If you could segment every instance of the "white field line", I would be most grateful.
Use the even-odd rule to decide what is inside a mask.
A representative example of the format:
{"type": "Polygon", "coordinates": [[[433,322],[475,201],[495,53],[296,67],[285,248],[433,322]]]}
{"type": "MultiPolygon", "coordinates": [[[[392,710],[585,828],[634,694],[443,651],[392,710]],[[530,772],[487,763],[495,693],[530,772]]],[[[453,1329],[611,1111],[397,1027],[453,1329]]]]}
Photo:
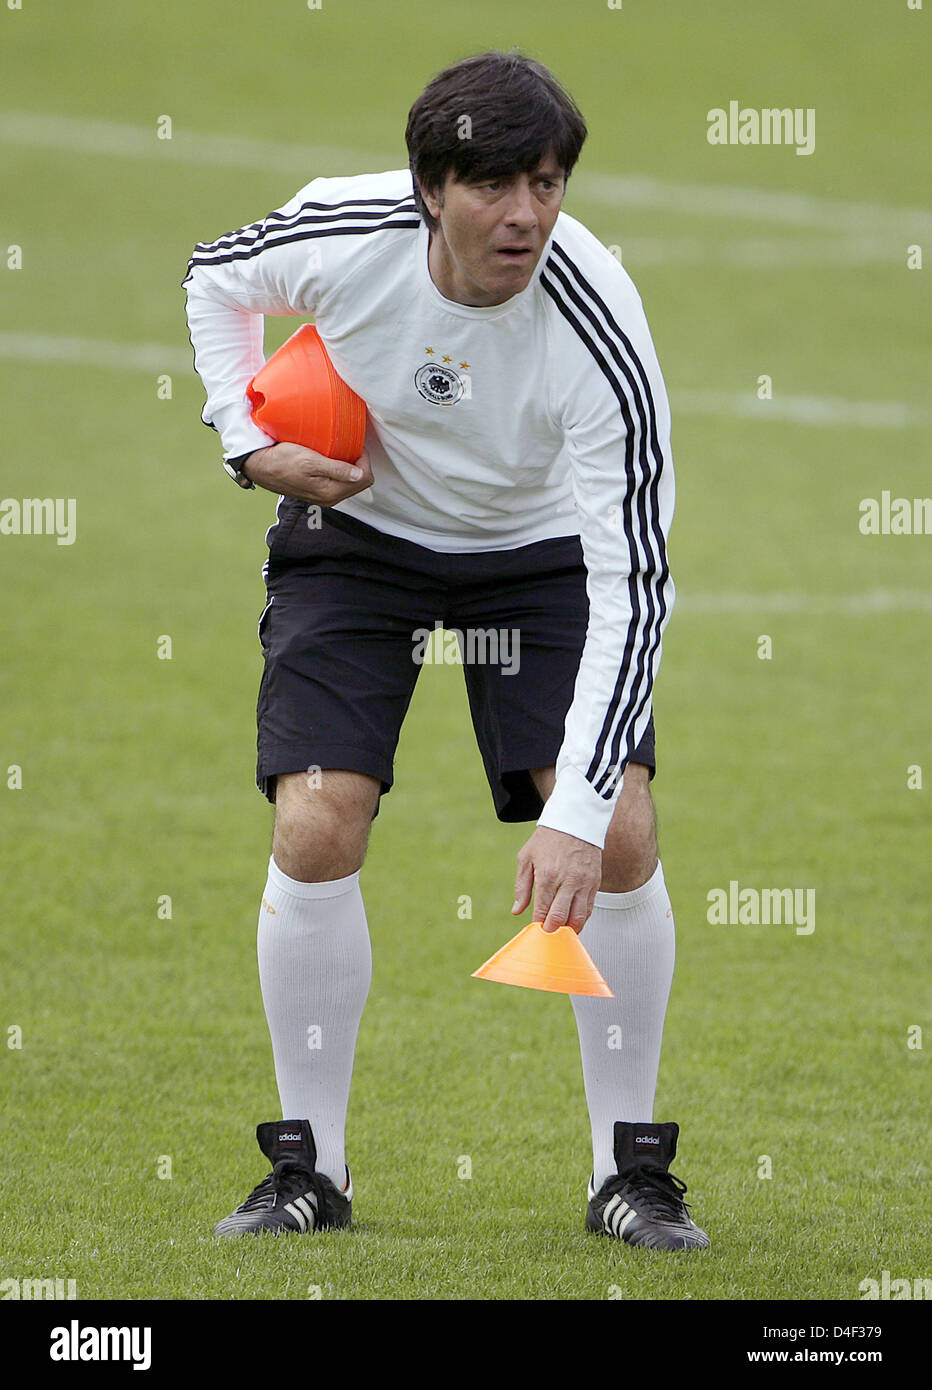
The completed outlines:
{"type": "MultiPolygon", "coordinates": [[[[577,185],[585,198],[618,208],[642,208],[673,213],[726,218],[812,228],[855,235],[872,234],[908,234],[910,241],[917,241],[932,228],[932,214],[929,210],[886,206],[880,204],[829,199],[807,194],[715,185],[695,185],[670,182],[650,177],[580,173],[577,185]]],[[[576,179],[574,174],[570,182],[570,188],[576,179]]]]}
{"type": "Polygon", "coordinates": [[[835,594],[727,592],[709,594],[678,592],[674,608],[675,616],[715,616],[725,614],[784,614],[829,615],[859,617],[906,611],[932,613],[932,587],[928,590],[890,590],[884,589],[852,594],[835,594]]]}
{"type": "Polygon", "coordinates": [[[348,169],[359,171],[404,167],[406,157],[366,154],[341,147],[280,143],[238,136],[196,133],[176,127],[170,140],[158,139],[154,120],[151,127],[95,119],[16,111],[0,111],[0,143],[57,150],[75,154],[99,155],[177,163],[232,167],[260,172],[268,170],[308,182],[322,165],[335,175],[348,169]]]}
{"type": "Polygon", "coordinates": [[[843,271],[853,266],[878,264],[900,269],[906,269],[906,244],[903,235],[889,234],[885,236],[836,236],[827,238],[777,239],[758,238],[732,239],[666,236],[648,237],[639,236],[621,237],[619,260],[634,273],[645,266],[660,264],[676,266],[706,265],[726,267],[731,270],[763,270],[789,268],[835,267],[843,271]]]}
{"type": "Polygon", "coordinates": [[[193,350],[149,344],[127,344],[97,339],[8,332],[0,332],[0,360],[16,364],[26,363],[72,365],[106,369],[138,371],[154,374],[188,371],[193,373],[193,350]]]}
{"type": "MultiPolygon", "coordinates": [[[[407,160],[399,144],[391,154],[377,154],[343,147],[285,143],[230,135],[199,133],[175,126],[171,140],[158,140],[155,128],[97,119],[18,111],[0,112],[0,144],[60,150],[78,154],[105,155],[278,172],[306,182],[322,171],[332,174],[406,166],[407,160]]],[[[639,208],[676,214],[726,218],[847,233],[857,238],[872,234],[905,237],[912,243],[932,236],[932,211],[830,199],[807,194],[718,185],[684,184],[641,175],[620,176],[581,171],[572,175],[569,192],[617,210],[639,208]]]]}
{"type": "MultiPolygon", "coordinates": [[[[752,393],[730,393],[710,391],[683,390],[670,392],[673,417],[698,415],[749,420],[767,424],[780,422],[814,426],[834,426],[876,429],[899,429],[932,424],[932,409],[891,401],[852,401],[833,397],[780,396],[762,402],[752,393]]],[[[151,373],[193,373],[193,352],[190,347],[169,347],[150,343],[130,344],[77,337],[5,332],[0,332],[0,359],[12,363],[54,364],[151,373]]]]}
{"type": "Polygon", "coordinates": [[[782,395],[778,392],[770,400],[761,400],[752,392],[743,393],[685,390],[671,390],[671,407],[674,418],[678,415],[706,415],[769,422],[791,423],[812,426],[834,426],[879,429],[899,429],[932,424],[932,409],[897,401],[871,401],[801,395],[782,395]]]}

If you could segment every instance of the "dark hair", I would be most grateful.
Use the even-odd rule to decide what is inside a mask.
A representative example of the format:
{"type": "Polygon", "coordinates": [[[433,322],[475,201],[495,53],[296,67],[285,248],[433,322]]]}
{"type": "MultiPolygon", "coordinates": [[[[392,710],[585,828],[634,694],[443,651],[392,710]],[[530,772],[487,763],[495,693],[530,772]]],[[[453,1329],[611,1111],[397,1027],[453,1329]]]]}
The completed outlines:
{"type": "Polygon", "coordinates": [[[425,206],[418,185],[418,179],[430,190],[441,190],[450,171],[461,181],[531,172],[552,149],[567,178],[574,167],[587,134],[586,124],[574,101],[545,66],[516,52],[493,51],[463,59],[435,76],[412,106],[407,121],[406,140],[417,208],[431,230],[438,225],[425,206]]]}

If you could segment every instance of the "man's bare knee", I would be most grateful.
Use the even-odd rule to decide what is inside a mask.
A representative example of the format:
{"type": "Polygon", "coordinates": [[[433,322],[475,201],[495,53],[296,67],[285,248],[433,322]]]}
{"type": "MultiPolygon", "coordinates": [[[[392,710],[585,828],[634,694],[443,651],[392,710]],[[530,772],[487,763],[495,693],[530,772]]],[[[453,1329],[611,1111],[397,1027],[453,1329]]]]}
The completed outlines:
{"type": "Polygon", "coordinates": [[[363,864],[372,819],[378,803],[381,783],[368,775],[340,769],[326,769],[309,773],[302,772],[278,775],[276,783],[275,820],[272,849],[276,864],[289,877],[305,882],[327,882],[356,872],[363,864]]]}
{"type": "Polygon", "coordinates": [[[645,765],[632,763],[625,770],[623,786],[618,798],[603,850],[601,891],[610,892],[630,892],[649,880],[655,871],[658,861],[656,815],[649,785],[649,770],[645,765]]]}
{"type": "Polygon", "coordinates": [[[555,782],[555,767],[551,765],[545,767],[530,769],[529,774],[542,800],[546,803],[553,789],[555,782]]]}

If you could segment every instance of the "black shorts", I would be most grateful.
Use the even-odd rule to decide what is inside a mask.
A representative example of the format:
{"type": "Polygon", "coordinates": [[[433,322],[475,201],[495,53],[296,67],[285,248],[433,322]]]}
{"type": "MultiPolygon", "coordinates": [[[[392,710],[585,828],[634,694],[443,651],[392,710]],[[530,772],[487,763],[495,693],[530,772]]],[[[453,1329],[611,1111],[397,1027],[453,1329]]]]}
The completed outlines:
{"type": "MultiPolygon", "coordinates": [[[[380,779],[382,795],[392,787],[394,753],[419,672],[425,634],[437,626],[458,631],[471,716],[498,818],[506,822],[537,820],[544,806],[527,769],[554,765],[560,749],[588,624],[586,573],[579,537],[548,539],[511,550],[445,554],[381,532],[353,518],[324,508],[317,512],[319,527],[308,527],[308,507],[290,498],[280,505],[280,521],[271,531],[266,577],[268,602],[258,625],[265,663],[258,699],[258,787],[274,802],[276,775],[316,768],[353,770],[380,779]]],[[[655,770],[653,719],[631,760],[655,770]]]]}

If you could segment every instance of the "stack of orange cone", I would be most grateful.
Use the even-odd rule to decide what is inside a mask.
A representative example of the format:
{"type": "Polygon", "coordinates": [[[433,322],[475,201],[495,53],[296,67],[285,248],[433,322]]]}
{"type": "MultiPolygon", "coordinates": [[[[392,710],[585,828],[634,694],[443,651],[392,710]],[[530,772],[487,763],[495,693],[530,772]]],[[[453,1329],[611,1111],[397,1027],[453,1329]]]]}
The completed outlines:
{"type": "Polygon", "coordinates": [[[305,324],[272,355],[247,386],[246,393],[252,407],[251,419],[273,439],[299,444],[327,457],[354,464],[363,451],[368,412],[365,403],[337,374],[315,327],[305,324]]]}
{"type": "Polygon", "coordinates": [[[528,925],[473,973],[473,977],[531,988],[575,995],[614,997],[576,933],[570,926],[562,925],[554,932],[544,932],[542,924],[534,922],[528,925]]]}

